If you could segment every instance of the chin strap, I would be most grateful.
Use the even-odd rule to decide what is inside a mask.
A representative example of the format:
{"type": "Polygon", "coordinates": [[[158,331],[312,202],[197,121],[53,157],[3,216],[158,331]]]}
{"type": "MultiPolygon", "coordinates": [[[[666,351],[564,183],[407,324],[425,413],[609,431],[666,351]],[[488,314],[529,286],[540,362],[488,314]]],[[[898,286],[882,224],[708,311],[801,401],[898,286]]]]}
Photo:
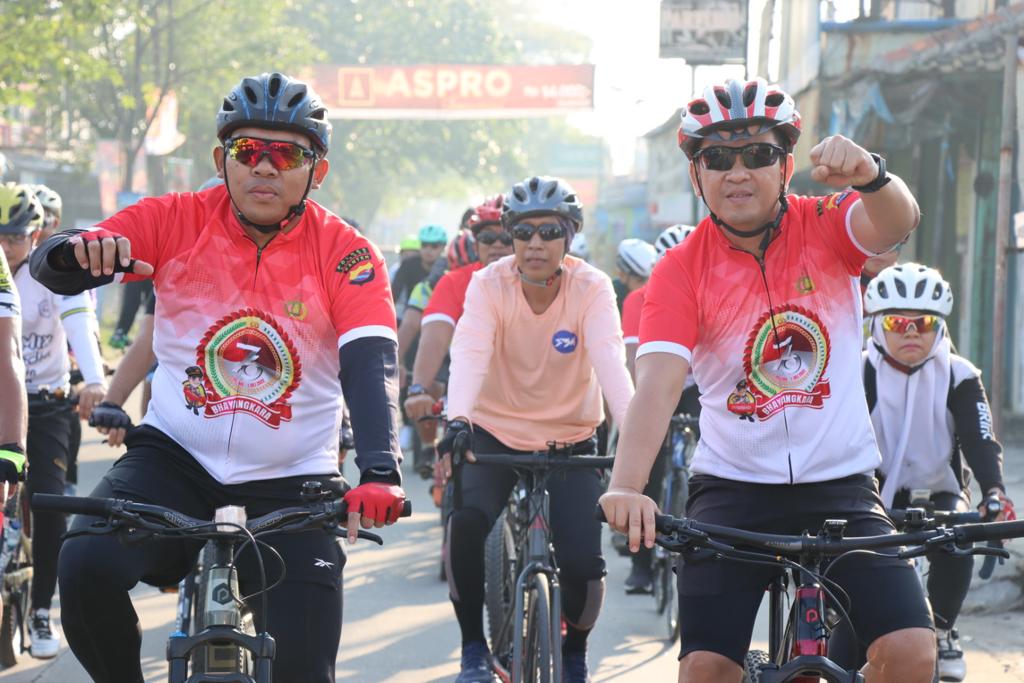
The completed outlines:
{"type": "Polygon", "coordinates": [[[884,361],[892,367],[900,372],[909,376],[914,374],[924,367],[931,358],[930,356],[916,366],[912,366],[902,363],[891,356],[883,346],[872,340],[875,347],[880,353],[884,361]]]}
{"type": "Polygon", "coordinates": [[[285,217],[279,222],[267,224],[259,224],[247,218],[238,207],[231,194],[228,178],[229,174],[224,170],[224,183],[229,195],[236,217],[243,225],[251,227],[263,234],[271,234],[283,230],[295,218],[302,215],[306,208],[306,201],[312,185],[317,159],[314,155],[306,187],[303,196],[297,204],[291,206],[285,217]]]}
{"type": "Polygon", "coordinates": [[[517,267],[521,281],[534,286],[543,287],[549,287],[555,283],[562,274],[561,265],[555,272],[554,274],[545,280],[535,280],[530,278],[523,273],[522,270],[517,267]]]}

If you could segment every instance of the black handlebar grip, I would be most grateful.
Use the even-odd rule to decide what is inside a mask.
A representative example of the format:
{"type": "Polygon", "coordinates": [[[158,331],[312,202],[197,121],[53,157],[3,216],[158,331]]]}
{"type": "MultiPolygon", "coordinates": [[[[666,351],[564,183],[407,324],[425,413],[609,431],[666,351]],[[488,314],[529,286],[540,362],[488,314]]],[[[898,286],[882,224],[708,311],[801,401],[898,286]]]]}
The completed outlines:
{"type": "Polygon", "coordinates": [[[107,498],[77,497],[37,493],[32,496],[31,506],[34,510],[43,511],[43,510],[91,516],[107,517],[113,510],[116,500],[107,498]]]}
{"type": "Polygon", "coordinates": [[[604,510],[598,503],[595,507],[595,517],[599,522],[603,523],[607,523],[607,519],[604,510]]]}
{"type": "Polygon", "coordinates": [[[412,504],[410,499],[406,499],[403,504],[403,508],[400,514],[400,517],[410,517],[412,513],[412,504]]]}

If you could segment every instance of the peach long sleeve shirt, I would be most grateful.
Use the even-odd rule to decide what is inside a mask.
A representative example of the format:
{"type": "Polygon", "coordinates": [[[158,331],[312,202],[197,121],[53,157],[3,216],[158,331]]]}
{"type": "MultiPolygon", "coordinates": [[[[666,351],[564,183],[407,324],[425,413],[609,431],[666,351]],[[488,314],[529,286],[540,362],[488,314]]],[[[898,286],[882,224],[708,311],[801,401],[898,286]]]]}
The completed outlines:
{"type": "Polygon", "coordinates": [[[464,313],[457,325],[451,349],[451,367],[448,394],[448,416],[468,418],[514,450],[543,450],[548,442],[573,443],[589,438],[603,419],[602,389],[614,420],[621,424],[634,391],[625,363],[625,351],[613,288],[607,275],[576,257],[565,258],[559,293],[546,311],[534,314],[526,300],[513,256],[508,256],[475,273],[466,295],[464,313]]]}

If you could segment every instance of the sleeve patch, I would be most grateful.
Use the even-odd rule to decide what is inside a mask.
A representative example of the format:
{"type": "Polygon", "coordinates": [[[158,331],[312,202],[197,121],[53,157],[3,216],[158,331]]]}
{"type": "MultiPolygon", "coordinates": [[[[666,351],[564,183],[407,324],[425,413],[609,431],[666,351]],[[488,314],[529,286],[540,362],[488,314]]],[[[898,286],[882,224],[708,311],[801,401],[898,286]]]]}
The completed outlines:
{"type": "Polygon", "coordinates": [[[366,247],[361,247],[350,252],[343,257],[337,265],[336,272],[341,273],[349,273],[357,269],[360,264],[370,262],[372,257],[370,249],[366,247]]]}
{"type": "Polygon", "coordinates": [[[826,210],[837,210],[841,205],[852,193],[849,189],[839,193],[834,193],[826,197],[821,197],[817,199],[816,206],[816,214],[821,217],[826,210]]]}

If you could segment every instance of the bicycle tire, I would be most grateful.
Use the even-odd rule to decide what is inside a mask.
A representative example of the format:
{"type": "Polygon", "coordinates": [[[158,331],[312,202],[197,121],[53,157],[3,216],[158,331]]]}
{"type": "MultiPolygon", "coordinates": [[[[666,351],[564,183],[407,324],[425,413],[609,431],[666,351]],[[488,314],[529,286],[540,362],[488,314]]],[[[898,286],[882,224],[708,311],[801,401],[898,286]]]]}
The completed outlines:
{"type": "Polygon", "coordinates": [[[767,652],[758,650],[752,650],[747,652],[744,658],[742,683],[759,683],[761,679],[761,665],[770,663],[770,659],[767,652]]]}
{"type": "MultiPolygon", "coordinates": [[[[242,647],[232,646],[225,646],[234,650],[234,656],[220,652],[208,652],[208,646],[199,646],[191,654],[192,674],[204,674],[243,673],[251,675],[254,671],[254,664],[251,652],[242,647]],[[211,665],[211,659],[218,659],[219,665],[211,665]],[[233,659],[232,664],[227,663],[233,659]]],[[[197,586],[193,605],[192,628],[190,635],[198,634],[207,627],[205,610],[207,587],[206,572],[212,563],[213,543],[207,543],[200,555],[200,572],[196,578],[197,586]]],[[[243,610],[240,616],[239,630],[249,635],[256,635],[251,613],[247,610],[243,610]]]]}
{"type": "Polygon", "coordinates": [[[551,627],[550,583],[546,574],[538,573],[533,576],[527,591],[523,628],[519,637],[525,638],[522,645],[523,661],[521,680],[525,683],[553,683],[553,670],[554,666],[551,627]]]}
{"type": "Polygon", "coordinates": [[[516,557],[515,536],[507,509],[501,513],[485,542],[485,602],[491,651],[499,658],[507,657],[512,648],[512,629],[508,624],[508,620],[514,609],[516,573],[515,569],[516,557]]]}
{"type": "MultiPolygon", "coordinates": [[[[7,668],[15,666],[20,655],[28,650],[27,629],[27,617],[30,605],[33,571],[31,559],[31,550],[30,525],[25,523],[28,510],[22,495],[23,487],[18,487],[17,492],[5,504],[5,516],[22,520],[21,535],[17,546],[9,559],[7,567],[3,567],[3,609],[0,615],[0,666],[7,668]],[[14,572],[18,572],[18,578],[14,578],[14,572]]],[[[0,543],[3,542],[3,529],[0,527],[0,543]]]]}

